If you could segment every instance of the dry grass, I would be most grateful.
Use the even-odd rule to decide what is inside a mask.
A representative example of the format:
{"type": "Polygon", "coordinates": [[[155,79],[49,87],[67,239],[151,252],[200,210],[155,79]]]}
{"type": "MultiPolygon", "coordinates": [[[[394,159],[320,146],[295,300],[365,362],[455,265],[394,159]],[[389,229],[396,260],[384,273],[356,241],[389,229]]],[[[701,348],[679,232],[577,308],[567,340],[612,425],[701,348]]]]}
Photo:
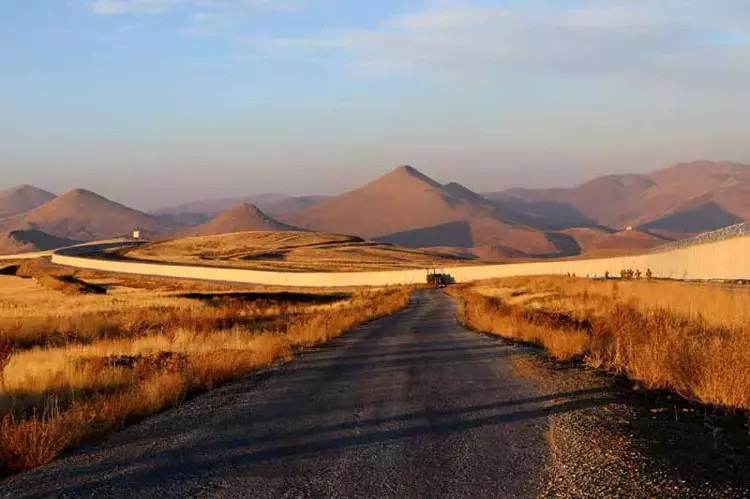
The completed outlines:
{"type": "Polygon", "coordinates": [[[252,292],[226,294],[227,287],[205,289],[206,284],[189,283],[190,293],[160,290],[181,285],[159,281],[157,289],[134,288],[107,282],[108,295],[69,295],[44,287],[34,280],[0,276],[0,342],[14,347],[3,370],[0,404],[0,468],[25,469],[49,462],[69,445],[93,438],[177,403],[188,393],[212,388],[293,355],[295,349],[311,346],[339,335],[357,325],[398,310],[408,304],[409,289],[399,288],[319,294],[252,292]]]}
{"type": "Polygon", "coordinates": [[[456,288],[453,292],[462,298],[462,319],[472,328],[543,346],[554,356],[563,360],[579,358],[592,367],[600,367],[626,375],[650,388],[671,390],[694,400],[728,408],[750,409],[750,290],[740,287],[690,283],[638,281],[634,282],[599,281],[560,277],[531,277],[502,279],[456,288]]]}
{"type": "Polygon", "coordinates": [[[141,260],[262,270],[307,271],[367,271],[454,265],[468,261],[462,258],[440,253],[395,247],[390,245],[369,242],[350,236],[309,232],[285,232],[257,231],[211,236],[193,237],[153,243],[127,251],[126,257],[141,260]]]}

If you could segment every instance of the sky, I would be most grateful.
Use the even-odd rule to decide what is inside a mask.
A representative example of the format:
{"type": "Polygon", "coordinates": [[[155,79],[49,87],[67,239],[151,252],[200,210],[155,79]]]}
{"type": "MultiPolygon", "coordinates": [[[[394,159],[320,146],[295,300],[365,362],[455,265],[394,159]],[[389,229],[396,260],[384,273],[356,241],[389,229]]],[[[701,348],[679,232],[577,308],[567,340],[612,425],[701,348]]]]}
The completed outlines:
{"type": "Polygon", "coordinates": [[[0,189],[27,182],[57,192],[80,186],[145,210],[196,199],[274,192],[293,194],[335,194],[364,183],[402,164],[410,164],[440,181],[458,181],[478,191],[572,185],[601,174],[649,171],[678,162],[702,159],[750,162],[750,2],[744,0],[27,0],[0,0],[0,189]]]}

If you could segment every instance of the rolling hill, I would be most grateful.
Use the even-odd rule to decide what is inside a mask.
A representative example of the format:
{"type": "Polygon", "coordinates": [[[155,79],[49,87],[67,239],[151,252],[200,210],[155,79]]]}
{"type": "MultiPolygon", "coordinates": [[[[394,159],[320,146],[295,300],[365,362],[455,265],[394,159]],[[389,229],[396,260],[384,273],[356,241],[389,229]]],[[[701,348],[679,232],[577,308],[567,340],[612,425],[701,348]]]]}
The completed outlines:
{"type": "Polygon", "coordinates": [[[510,209],[560,228],[598,226],[620,229],[632,226],[669,238],[683,238],[750,219],[750,165],[735,163],[717,163],[701,161],[676,165],[645,175],[611,175],[598,178],[573,188],[545,189],[516,189],[484,194],[499,207],[510,209]]]}
{"type": "Polygon", "coordinates": [[[447,247],[470,248],[478,246],[493,245],[507,247],[521,254],[534,255],[555,255],[561,253],[561,248],[545,232],[523,226],[514,221],[512,212],[504,213],[486,199],[458,184],[453,183],[444,186],[411,167],[403,166],[357,189],[288,215],[284,220],[297,226],[319,231],[345,233],[408,247],[447,247]]]}
{"type": "Polygon", "coordinates": [[[34,230],[44,232],[52,236],[83,241],[112,238],[127,235],[135,228],[139,228],[146,234],[155,234],[167,232],[172,228],[159,220],[146,214],[109,200],[95,193],[82,189],[74,189],[16,218],[13,224],[12,230],[34,230]]]}
{"type": "Polygon", "coordinates": [[[253,204],[245,203],[236,206],[226,211],[215,218],[201,225],[186,231],[186,235],[197,236],[203,236],[225,234],[240,232],[255,231],[296,231],[303,230],[292,226],[282,223],[267,215],[253,204]]]}
{"type": "Polygon", "coordinates": [[[191,237],[154,242],[124,251],[124,256],[132,259],[187,264],[261,270],[292,271],[364,271],[425,268],[457,265],[471,263],[468,259],[436,252],[395,247],[391,245],[374,243],[352,236],[311,232],[265,231],[252,231],[229,234],[191,237]]]}

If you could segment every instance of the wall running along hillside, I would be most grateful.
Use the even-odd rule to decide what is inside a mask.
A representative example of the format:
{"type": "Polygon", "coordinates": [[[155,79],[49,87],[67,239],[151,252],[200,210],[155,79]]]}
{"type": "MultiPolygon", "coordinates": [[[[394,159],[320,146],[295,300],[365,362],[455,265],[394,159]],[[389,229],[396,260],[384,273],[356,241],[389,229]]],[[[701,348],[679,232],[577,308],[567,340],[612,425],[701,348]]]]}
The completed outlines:
{"type": "MultiPolygon", "coordinates": [[[[573,273],[580,277],[603,277],[606,271],[613,277],[618,277],[623,269],[639,270],[645,275],[648,268],[656,278],[699,280],[721,279],[730,280],[750,279],[750,236],[746,236],[654,253],[610,258],[493,265],[485,265],[444,268],[439,271],[452,275],[456,282],[461,282],[500,277],[573,273]]],[[[52,263],[87,269],[133,274],[281,286],[314,287],[375,286],[426,283],[426,271],[422,269],[372,272],[312,273],[278,272],[134,262],[83,258],[75,255],[94,247],[58,250],[52,257],[52,263]]]]}

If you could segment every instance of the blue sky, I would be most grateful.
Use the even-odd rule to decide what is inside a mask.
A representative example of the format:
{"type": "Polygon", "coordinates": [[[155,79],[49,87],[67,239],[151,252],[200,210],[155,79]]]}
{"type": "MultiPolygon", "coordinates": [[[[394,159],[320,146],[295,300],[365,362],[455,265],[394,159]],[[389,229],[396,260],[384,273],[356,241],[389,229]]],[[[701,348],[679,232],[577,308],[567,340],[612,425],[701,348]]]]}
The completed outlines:
{"type": "Polygon", "coordinates": [[[0,174],[0,189],[28,182],[59,192],[79,185],[144,209],[190,199],[261,192],[336,193],[362,183],[399,164],[411,164],[442,181],[458,180],[477,190],[570,184],[604,173],[651,170],[683,159],[750,160],[750,3],[745,0],[379,0],[0,0],[0,174]]]}

